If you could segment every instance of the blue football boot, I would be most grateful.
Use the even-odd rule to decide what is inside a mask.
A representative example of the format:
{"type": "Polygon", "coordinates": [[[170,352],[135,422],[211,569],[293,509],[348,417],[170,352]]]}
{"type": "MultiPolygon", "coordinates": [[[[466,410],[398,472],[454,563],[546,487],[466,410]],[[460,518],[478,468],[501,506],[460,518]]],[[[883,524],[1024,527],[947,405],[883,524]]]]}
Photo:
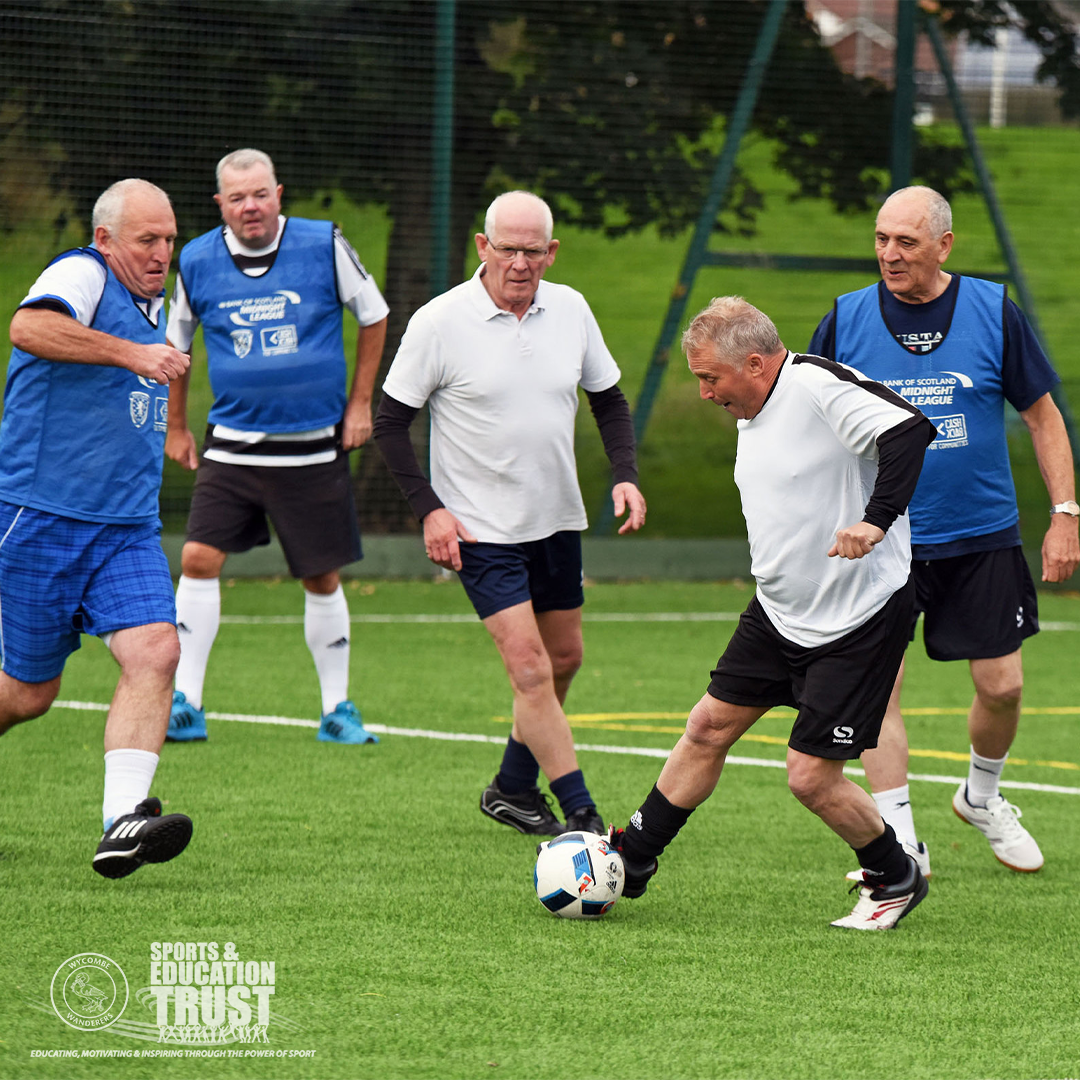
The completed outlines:
{"type": "Polygon", "coordinates": [[[365,729],[360,714],[352,701],[346,700],[339,703],[331,713],[323,715],[317,737],[319,741],[325,741],[343,744],[379,743],[378,737],[365,729]]]}
{"type": "Polygon", "coordinates": [[[208,737],[205,714],[203,708],[196,708],[186,700],[185,693],[174,690],[171,712],[165,741],[177,742],[196,741],[206,741],[208,737]]]}

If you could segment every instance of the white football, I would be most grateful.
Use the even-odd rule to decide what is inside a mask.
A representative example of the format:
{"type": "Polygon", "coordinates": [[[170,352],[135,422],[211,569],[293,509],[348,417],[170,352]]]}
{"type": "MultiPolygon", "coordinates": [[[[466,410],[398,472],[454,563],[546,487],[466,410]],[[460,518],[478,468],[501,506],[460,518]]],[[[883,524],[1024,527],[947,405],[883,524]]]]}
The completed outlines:
{"type": "Polygon", "coordinates": [[[561,917],[594,919],[606,914],[622,894],[624,885],[624,866],[621,856],[605,837],[588,832],[570,832],[540,844],[534,874],[534,884],[539,901],[552,913],[561,917]]]}

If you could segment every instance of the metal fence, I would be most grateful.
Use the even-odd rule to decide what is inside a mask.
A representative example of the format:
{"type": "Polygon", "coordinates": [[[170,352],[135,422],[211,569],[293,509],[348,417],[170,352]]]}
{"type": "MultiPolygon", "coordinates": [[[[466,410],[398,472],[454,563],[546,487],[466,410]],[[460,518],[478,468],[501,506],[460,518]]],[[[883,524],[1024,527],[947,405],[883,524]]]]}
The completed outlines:
{"type": "MultiPolygon", "coordinates": [[[[412,311],[471,270],[470,239],[491,196],[511,186],[530,186],[550,199],[567,242],[552,275],[585,292],[623,369],[628,397],[638,391],[746,69],[769,5],[751,0],[667,0],[651,2],[536,0],[524,10],[493,0],[234,0],[142,0],[134,5],[101,0],[5,1],[0,10],[0,285],[9,312],[52,252],[87,241],[89,209],[99,191],[120,176],[143,175],[171,192],[183,240],[215,225],[213,165],[228,150],[255,145],[271,153],[286,189],[287,212],[339,219],[382,287],[392,310],[386,364],[412,311]]],[[[716,245],[732,250],[867,256],[875,201],[888,186],[893,99],[888,64],[865,79],[853,73],[841,39],[827,46],[806,4],[787,3],[777,44],[717,225],[716,245]]],[[[1055,274],[1072,259],[1077,184],[1047,151],[1059,143],[1066,158],[1078,134],[1073,126],[997,132],[987,150],[991,168],[1004,173],[1003,204],[1011,220],[1055,223],[1041,238],[1020,224],[1017,240],[1055,359],[1071,379],[1065,345],[1076,338],[1071,296],[1055,274]]],[[[682,488],[707,493],[716,480],[699,447],[733,441],[733,433],[687,404],[687,383],[669,378],[641,447],[644,485],[672,507],[656,521],[660,535],[735,535],[742,529],[737,512],[689,509],[682,488]]],[[[971,260],[1002,266],[950,108],[925,78],[920,84],[933,100],[933,124],[915,128],[914,172],[971,210],[971,260]]],[[[802,347],[835,293],[863,282],[823,276],[814,286],[733,271],[701,283],[693,301],[723,291],[746,293],[772,314],[793,347],[802,347]]],[[[416,528],[374,451],[364,450],[354,471],[367,531],[400,532],[416,528]]],[[[607,485],[604,463],[586,414],[579,443],[583,484],[592,511],[607,485]]],[[[168,462],[161,505],[168,528],[181,528],[192,477],[168,462]]],[[[197,432],[211,395],[197,344],[191,403],[197,432]]],[[[888,27],[895,2],[858,5],[888,27]]]]}

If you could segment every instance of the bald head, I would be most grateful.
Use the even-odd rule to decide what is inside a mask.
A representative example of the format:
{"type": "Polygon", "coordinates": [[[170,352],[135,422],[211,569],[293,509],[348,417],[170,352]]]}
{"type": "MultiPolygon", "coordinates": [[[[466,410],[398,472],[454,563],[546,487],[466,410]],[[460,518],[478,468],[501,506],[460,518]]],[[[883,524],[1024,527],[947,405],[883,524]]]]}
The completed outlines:
{"type": "Polygon", "coordinates": [[[928,186],[914,185],[896,190],[885,200],[879,213],[887,211],[894,212],[903,207],[906,212],[922,212],[931,234],[935,239],[952,230],[952,215],[950,203],[938,192],[928,186]]]}
{"type": "Polygon", "coordinates": [[[114,229],[119,225],[125,214],[125,208],[129,199],[135,196],[140,202],[163,203],[171,208],[171,202],[166,192],[150,182],[136,178],[127,178],[114,183],[101,194],[95,204],[92,215],[92,230],[96,230],[99,226],[114,229]]]}
{"type": "Polygon", "coordinates": [[[899,189],[886,200],[878,214],[875,227],[875,249],[884,285],[898,300],[913,304],[926,303],[941,295],[949,285],[951,276],[941,268],[951,252],[953,240],[951,210],[948,203],[938,192],[922,185],[899,189]]]}
{"type": "Polygon", "coordinates": [[[499,231],[500,222],[504,222],[504,227],[508,227],[511,220],[516,223],[525,222],[532,224],[538,222],[545,241],[551,241],[553,233],[553,215],[547,203],[537,195],[523,190],[515,190],[502,194],[492,201],[487,210],[485,217],[484,231],[487,236],[494,238],[499,231]]]}

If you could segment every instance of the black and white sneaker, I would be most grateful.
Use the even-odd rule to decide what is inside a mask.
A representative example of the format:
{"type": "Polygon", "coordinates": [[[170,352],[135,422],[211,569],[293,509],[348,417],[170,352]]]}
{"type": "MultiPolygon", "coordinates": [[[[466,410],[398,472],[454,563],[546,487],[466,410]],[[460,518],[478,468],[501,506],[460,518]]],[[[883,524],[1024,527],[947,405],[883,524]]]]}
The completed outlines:
{"type": "Polygon", "coordinates": [[[855,883],[849,891],[858,893],[857,902],[850,914],[830,923],[835,927],[869,931],[895,929],[900,921],[928,895],[928,884],[915,859],[909,855],[909,873],[904,882],[889,886],[875,886],[865,881],[855,883]]]}
{"type": "Polygon", "coordinates": [[[571,813],[567,817],[566,824],[563,831],[567,833],[572,832],[587,832],[606,837],[607,832],[601,816],[595,806],[587,806],[571,813]]]}
{"type": "Polygon", "coordinates": [[[611,826],[608,833],[609,844],[617,850],[623,859],[624,869],[624,881],[623,896],[630,899],[638,898],[645,893],[650,878],[657,873],[658,865],[658,860],[654,858],[649,863],[636,863],[629,860],[623,850],[623,839],[626,831],[611,826]]]}
{"type": "Polygon", "coordinates": [[[551,811],[548,797],[535,787],[519,794],[509,795],[499,789],[496,778],[481,794],[480,809],[486,815],[523,833],[536,835],[553,836],[560,835],[565,827],[551,811]]]}
{"type": "Polygon", "coordinates": [[[186,848],[192,833],[192,820],[183,814],[162,815],[162,804],[155,796],[141,801],[132,813],[116,818],[103,836],[93,860],[93,869],[104,877],[115,879],[127,876],[145,863],[156,863],[171,860],[186,848]]]}

